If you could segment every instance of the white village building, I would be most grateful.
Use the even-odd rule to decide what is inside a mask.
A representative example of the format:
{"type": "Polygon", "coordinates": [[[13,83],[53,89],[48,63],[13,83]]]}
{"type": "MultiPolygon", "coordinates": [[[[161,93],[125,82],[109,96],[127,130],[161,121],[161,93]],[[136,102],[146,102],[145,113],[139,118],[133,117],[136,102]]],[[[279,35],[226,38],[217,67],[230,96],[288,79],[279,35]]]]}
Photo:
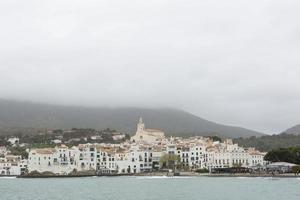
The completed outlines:
{"type": "Polygon", "coordinates": [[[4,158],[0,158],[0,175],[3,176],[17,176],[21,175],[25,173],[27,168],[28,162],[27,160],[22,160],[21,156],[10,155],[6,155],[4,158]]]}
{"type": "Polygon", "coordinates": [[[75,169],[76,169],[76,164],[74,160],[74,156],[78,155],[78,153],[64,145],[62,145],[55,148],[54,148],[32,149],[29,153],[28,160],[28,171],[31,172],[36,171],[41,173],[44,172],[52,172],[52,173],[61,175],[65,175],[71,172],[75,169]]]}
{"type": "Polygon", "coordinates": [[[17,137],[11,137],[7,139],[8,142],[14,146],[18,144],[19,144],[19,138],[17,137]]]}

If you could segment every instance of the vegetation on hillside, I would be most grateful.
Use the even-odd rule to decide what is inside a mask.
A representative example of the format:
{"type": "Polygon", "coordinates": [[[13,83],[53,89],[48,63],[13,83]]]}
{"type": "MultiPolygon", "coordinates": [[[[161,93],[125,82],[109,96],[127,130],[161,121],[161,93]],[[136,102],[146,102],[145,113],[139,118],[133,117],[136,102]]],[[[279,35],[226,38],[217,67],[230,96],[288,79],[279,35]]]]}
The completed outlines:
{"type": "Polygon", "coordinates": [[[268,152],[265,156],[265,160],[273,162],[287,162],[296,164],[300,164],[300,146],[296,147],[284,148],[280,148],[276,150],[272,150],[268,152]]]}
{"type": "Polygon", "coordinates": [[[211,139],[215,142],[216,141],[222,142],[222,138],[218,136],[204,136],[210,138],[211,139]]]}
{"type": "Polygon", "coordinates": [[[14,155],[20,155],[24,158],[28,158],[28,153],[25,149],[36,148],[53,148],[60,143],[65,144],[70,147],[75,145],[86,143],[119,143],[125,140],[131,138],[126,134],[124,139],[118,140],[113,140],[113,135],[117,131],[110,129],[99,130],[91,129],[80,129],[74,128],[70,130],[66,130],[58,129],[51,131],[47,131],[36,133],[31,134],[26,131],[25,132],[19,131],[13,134],[12,135],[10,131],[7,135],[0,135],[0,146],[6,146],[10,153],[14,155]],[[11,137],[19,137],[19,144],[15,145],[10,144],[7,140],[11,137]]]}
{"type": "Polygon", "coordinates": [[[240,146],[247,147],[254,147],[259,150],[261,151],[265,151],[265,152],[281,148],[286,148],[291,147],[300,146],[300,135],[285,134],[282,134],[278,135],[271,135],[259,137],[241,138],[234,139],[234,143],[238,143],[240,146]]]}
{"type": "Polygon", "coordinates": [[[6,137],[0,137],[0,146],[8,146],[11,144],[4,138],[6,137]]]}
{"type": "Polygon", "coordinates": [[[9,150],[12,155],[20,155],[23,159],[27,159],[28,157],[28,151],[27,153],[26,148],[17,146],[15,147],[10,147],[9,150]]]}

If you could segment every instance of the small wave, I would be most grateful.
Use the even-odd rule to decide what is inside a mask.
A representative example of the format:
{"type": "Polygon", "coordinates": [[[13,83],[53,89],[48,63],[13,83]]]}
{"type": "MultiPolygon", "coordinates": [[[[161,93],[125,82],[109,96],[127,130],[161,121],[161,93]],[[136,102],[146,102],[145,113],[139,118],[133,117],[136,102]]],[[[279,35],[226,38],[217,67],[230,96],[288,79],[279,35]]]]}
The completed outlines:
{"type": "Polygon", "coordinates": [[[256,177],[254,178],[265,180],[279,180],[282,178],[274,177],[256,177]]]}
{"type": "Polygon", "coordinates": [[[16,176],[0,176],[0,179],[12,179],[16,178],[16,176]]]}
{"type": "Polygon", "coordinates": [[[254,179],[269,180],[280,180],[280,178],[276,177],[270,177],[256,176],[258,177],[254,176],[253,177],[249,176],[249,177],[246,176],[242,177],[234,177],[237,179],[254,179]]]}
{"type": "Polygon", "coordinates": [[[169,178],[171,177],[165,176],[138,176],[135,178],[140,179],[162,179],[169,178]]]}
{"type": "Polygon", "coordinates": [[[140,179],[180,179],[191,178],[193,177],[181,176],[167,176],[163,175],[165,176],[138,176],[135,178],[140,179]]]}
{"type": "Polygon", "coordinates": [[[256,177],[235,177],[238,179],[245,179],[254,178],[256,177]]]}

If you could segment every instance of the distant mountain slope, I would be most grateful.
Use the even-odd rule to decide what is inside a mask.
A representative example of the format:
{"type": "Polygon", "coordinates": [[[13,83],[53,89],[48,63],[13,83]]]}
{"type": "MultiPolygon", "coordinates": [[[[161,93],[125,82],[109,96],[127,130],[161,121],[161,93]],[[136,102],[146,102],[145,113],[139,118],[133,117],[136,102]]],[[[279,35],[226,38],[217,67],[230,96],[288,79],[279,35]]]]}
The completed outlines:
{"type": "Polygon", "coordinates": [[[133,108],[91,108],[83,107],[61,106],[34,103],[0,100],[0,127],[22,127],[45,128],[93,128],[98,129],[111,128],[122,132],[131,134],[135,133],[137,120],[139,116],[143,116],[147,128],[157,128],[162,130],[169,135],[180,135],[184,136],[199,135],[220,135],[226,137],[239,137],[260,136],[264,134],[258,132],[238,127],[227,126],[208,121],[184,111],[172,109],[155,109],[133,108]]]}
{"type": "Polygon", "coordinates": [[[290,128],[285,131],[284,132],[284,133],[289,134],[300,135],[300,124],[295,126],[294,126],[290,128]]]}

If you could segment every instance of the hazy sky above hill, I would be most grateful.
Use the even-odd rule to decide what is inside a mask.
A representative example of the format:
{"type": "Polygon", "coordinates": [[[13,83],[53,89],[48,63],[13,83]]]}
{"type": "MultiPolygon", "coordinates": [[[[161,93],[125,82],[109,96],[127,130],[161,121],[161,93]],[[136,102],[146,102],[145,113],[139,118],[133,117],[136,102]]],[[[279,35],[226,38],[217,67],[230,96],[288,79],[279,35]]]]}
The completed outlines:
{"type": "Polygon", "coordinates": [[[237,125],[270,133],[278,133],[300,122],[300,0],[253,0],[249,1],[233,0],[207,0],[179,1],[174,0],[130,1],[118,0],[88,1],[65,0],[37,1],[32,0],[20,1],[11,0],[0,2],[0,98],[26,100],[68,105],[105,106],[172,107],[183,109],[210,120],[226,124],[237,125]]]}

